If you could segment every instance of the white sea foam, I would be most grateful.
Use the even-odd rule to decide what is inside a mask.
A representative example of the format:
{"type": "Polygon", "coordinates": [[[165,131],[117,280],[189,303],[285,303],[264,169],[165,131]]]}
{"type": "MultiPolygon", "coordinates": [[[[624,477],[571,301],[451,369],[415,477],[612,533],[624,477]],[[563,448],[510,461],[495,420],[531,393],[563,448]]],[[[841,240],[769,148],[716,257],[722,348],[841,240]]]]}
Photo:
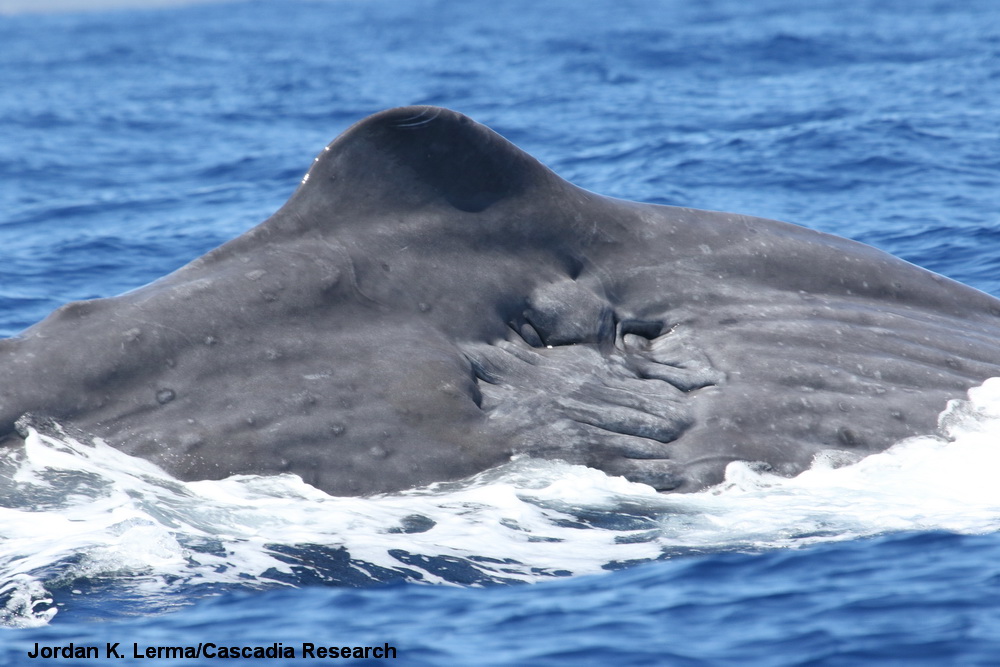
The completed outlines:
{"type": "Polygon", "coordinates": [[[31,432],[24,449],[4,452],[0,464],[0,606],[0,624],[25,626],[46,623],[65,600],[53,604],[51,590],[72,591],[77,581],[111,581],[137,598],[156,600],[156,607],[185,604],[201,590],[230,586],[251,588],[306,583],[351,583],[398,578],[436,583],[484,583],[494,581],[531,581],[554,576],[593,573],[621,564],[694,551],[785,548],[905,530],[944,530],[978,534],[1000,530],[1000,377],[970,391],[968,399],[952,401],[940,418],[940,433],[903,441],[889,450],[847,466],[835,456],[821,457],[810,470],[791,480],[760,472],[745,464],[732,464],[722,485],[693,495],[660,495],[651,488],[578,466],[522,458],[463,482],[438,484],[397,494],[366,498],[334,498],[291,476],[238,476],[218,481],[180,482],[147,462],[126,455],[102,443],[85,443],[64,434],[31,432]]]}

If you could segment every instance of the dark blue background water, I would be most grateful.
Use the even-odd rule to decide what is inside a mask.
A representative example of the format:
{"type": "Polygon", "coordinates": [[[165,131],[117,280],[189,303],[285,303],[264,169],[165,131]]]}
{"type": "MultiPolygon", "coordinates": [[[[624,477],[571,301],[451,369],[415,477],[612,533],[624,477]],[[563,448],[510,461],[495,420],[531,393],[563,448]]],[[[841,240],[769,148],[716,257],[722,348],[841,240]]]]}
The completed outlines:
{"type": "MultiPolygon", "coordinates": [[[[0,17],[0,334],[14,334],[68,300],[115,294],[157,278],[264,219],[287,199],[317,152],[349,124],[379,109],[406,104],[435,104],[455,108],[489,125],[575,183],[603,194],[645,201],[733,211],[793,221],[867,242],[1000,296],[1000,6],[994,2],[726,0],[699,2],[637,0],[468,3],[333,0],[237,3],[157,10],[0,17]]],[[[324,588],[224,596],[169,615],[103,623],[67,614],[43,628],[0,632],[0,663],[21,665],[34,641],[239,642],[395,643],[405,664],[1000,664],[1000,537],[917,533],[790,551],[692,556],[595,577],[485,590],[396,585],[360,590],[324,588]]],[[[102,599],[103,617],[114,617],[115,600],[102,599]]]]}

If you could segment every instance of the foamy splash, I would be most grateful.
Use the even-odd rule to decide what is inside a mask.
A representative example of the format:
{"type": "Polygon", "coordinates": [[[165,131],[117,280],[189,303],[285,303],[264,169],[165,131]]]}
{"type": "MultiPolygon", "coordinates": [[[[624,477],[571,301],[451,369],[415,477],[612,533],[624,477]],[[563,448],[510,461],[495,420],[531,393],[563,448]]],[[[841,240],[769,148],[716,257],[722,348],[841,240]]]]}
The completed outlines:
{"type": "Polygon", "coordinates": [[[5,451],[0,459],[0,605],[0,624],[19,626],[47,624],[60,605],[72,605],[74,596],[100,594],[78,590],[77,582],[103,581],[117,596],[149,601],[149,609],[171,608],[223,589],[309,584],[354,585],[397,579],[443,584],[478,585],[593,573],[635,562],[691,552],[785,548],[907,530],[944,530],[978,534],[1000,530],[1000,489],[994,471],[1000,469],[1000,377],[971,390],[968,399],[952,401],[940,418],[940,434],[914,438],[848,466],[838,455],[819,457],[812,469],[790,480],[761,472],[746,464],[731,464],[724,484],[696,494],[668,495],[585,467],[523,458],[464,481],[369,498],[334,498],[291,476],[238,476],[218,481],[180,482],[146,461],[127,456],[101,442],[86,443],[58,431],[30,432],[25,449],[5,451]]]}

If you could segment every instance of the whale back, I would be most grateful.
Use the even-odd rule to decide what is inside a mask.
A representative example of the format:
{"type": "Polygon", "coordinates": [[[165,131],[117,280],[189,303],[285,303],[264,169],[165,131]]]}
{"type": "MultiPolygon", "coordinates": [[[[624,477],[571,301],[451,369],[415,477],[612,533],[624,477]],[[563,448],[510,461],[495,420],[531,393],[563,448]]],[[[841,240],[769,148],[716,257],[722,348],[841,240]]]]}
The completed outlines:
{"type": "Polygon", "coordinates": [[[184,480],[288,471],[335,495],[384,492],[474,474],[520,453],[588,465],[666,490],[692,491],[720,481],[728,462],[752,460],[783,474],[796,474],[826,449],[852,458],[883,449],[904,437],[932,431],[945,402],[1000,371],[1000,301],[867,246],[786,223],[732,214],[634,203],[602,197],[568,183],[499,135],[455,112],[429,106],[384,111],[352,126],[323,151],[287,203],[261,225],[146,287],[116,297],[68,304],[15,338],[0,341],[0,433],[12,444],[46,416],[162,466],[184,480]]]}

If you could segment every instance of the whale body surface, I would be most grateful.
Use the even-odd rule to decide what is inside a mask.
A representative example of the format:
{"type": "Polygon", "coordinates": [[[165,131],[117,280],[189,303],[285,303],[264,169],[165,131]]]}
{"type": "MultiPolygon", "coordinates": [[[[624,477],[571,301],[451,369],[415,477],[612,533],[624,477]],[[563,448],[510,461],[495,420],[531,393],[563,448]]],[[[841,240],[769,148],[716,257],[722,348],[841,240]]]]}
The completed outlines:
{"type": "Polygon", "coordinates": [[[791,224],[740,215],[612,200],[575,187],[487,128],[445,108],[410,107],[385,111],[358,122],[324,150],[287,204],[259,226],[148,286],[120,296],[68,304],[16,337],[0,341],[0,438],[11,447],[43,416],[157,464],[184,480],[289,472],[334,495],[379,493],[468,476],[523,454],[587,465],[668,491],[692,491],[720,482],[730,461],[753,461],[790,476],[808,468],[818,453],[833,450],[851,459],[883,449],[908,436],[931,432],[945,403],[1000,372],[1000,301],[868,246],[791,224]]]}

